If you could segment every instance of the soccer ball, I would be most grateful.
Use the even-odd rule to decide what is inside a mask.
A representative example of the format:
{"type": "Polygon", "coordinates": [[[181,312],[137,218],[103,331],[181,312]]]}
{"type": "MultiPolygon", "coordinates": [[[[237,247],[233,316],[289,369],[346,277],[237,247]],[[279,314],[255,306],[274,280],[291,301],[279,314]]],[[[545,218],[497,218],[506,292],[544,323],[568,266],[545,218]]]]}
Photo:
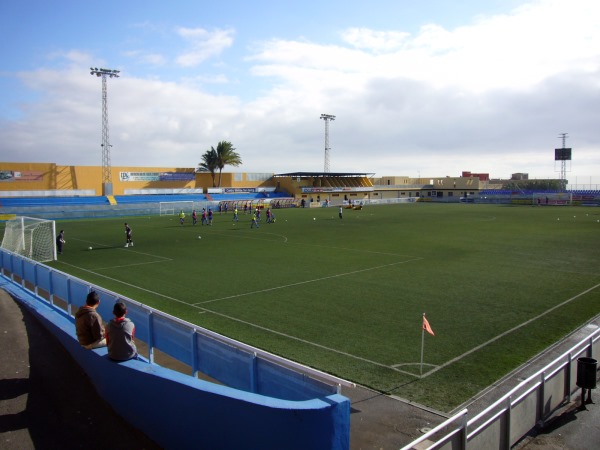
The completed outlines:
{"type": "Polygon", "coordinates": [[[89,248],[88,246],[88,250],[92,250],[92,249],[91,245],[89,248]]]}
{"type": "Polygon", "coordinates": [[[198,239],[201,239],[201,236],[198,236],[198,239]]]}
{"type": "Polygon", "coordinates": [[[313,220],[316,220],[316,218],[313,218],[313,220]]]}

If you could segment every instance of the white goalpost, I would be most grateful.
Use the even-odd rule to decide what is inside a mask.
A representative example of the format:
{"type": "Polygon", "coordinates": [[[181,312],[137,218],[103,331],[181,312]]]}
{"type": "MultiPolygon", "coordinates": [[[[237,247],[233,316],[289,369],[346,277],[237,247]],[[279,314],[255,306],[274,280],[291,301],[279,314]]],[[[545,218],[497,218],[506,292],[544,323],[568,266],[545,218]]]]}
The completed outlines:
{"type": "Polygon", "coordinates": [[[194,208],[194,201],[174,201],[172,202],[159,202],[161,216],[166,215],[174,215],[179,214],[182,209],[186,214],[191,214],[194,208]]]}
{"type": "Polygon", "coordinates": [[[55,260],[57,259],[55,242],[56,236],[55,221],[40,219],[24,216],[17,216],[16,218],[6,221],[4,234],[1,245],[3,249],[19,254],[35,261],[44,262],[55,260]]]}
{"type": "Polygon", "coordinates": [[[571,197],[573,196],[571,192],[554,193],[536,192],[532,192],[532,205],[549,206],[572,206],[573,202],[571,197]]]}

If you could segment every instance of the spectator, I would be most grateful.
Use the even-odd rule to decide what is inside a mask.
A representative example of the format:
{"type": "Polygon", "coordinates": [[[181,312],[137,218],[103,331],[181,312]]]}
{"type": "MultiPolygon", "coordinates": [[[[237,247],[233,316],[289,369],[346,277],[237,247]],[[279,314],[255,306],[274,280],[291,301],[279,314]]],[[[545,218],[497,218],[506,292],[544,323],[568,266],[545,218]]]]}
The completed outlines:
{"type": "Polygon", "coordinates": [[[115,318],[110,321],[106,328],[106,338],[108,349],[108,355],[110,359],[117,361],[125,361],[137,357],[137,349],[134,342],[135,326],[131,320],[125,317],[127,313],[127,309],[125,304],[121,302],[117,302],[114,306],[113,311],[115,318]]]}
{"type": "Polygon", "coordinates": [[[80,307],[75,315],[75,319],[76,333],[80,344],[87,349],[91,349],[106,346],[105,332],[102,318],[96,310],[100,303],[100,298],[96,291],[88,292],[85,305],[80,307]]]}

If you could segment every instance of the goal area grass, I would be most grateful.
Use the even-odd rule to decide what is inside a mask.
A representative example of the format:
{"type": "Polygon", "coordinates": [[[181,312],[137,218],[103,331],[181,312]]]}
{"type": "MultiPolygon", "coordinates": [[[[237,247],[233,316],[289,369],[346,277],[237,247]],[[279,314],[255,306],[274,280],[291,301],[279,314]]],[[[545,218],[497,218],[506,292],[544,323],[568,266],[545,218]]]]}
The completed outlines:
{"type": "Polygon", "coordinates": [[[600,313],[600,209],[591,207],[541,207],[498,205],[409,203],[394,205],[366,206],[359,210],[344,209],[340,220],[337,208],[295,208],[275,210],[276,222],[268,225],[263,211],[259,228],[251,228],[251,216],[239,211],[239,222],[232,222],[233,212],[214,215],[213,226],[192,225],[189,215],[182,227],[174,216],[143,216],[115,219],[57,221],[57,228],[65,229],[66,246],[53,267],[197,325],[376,390],[449,412],[600,313]],[[132,226],[134,247],[125,248],[124,220],[132,226]],[[421,332],[424,312],[436,336],[421,332]]]}

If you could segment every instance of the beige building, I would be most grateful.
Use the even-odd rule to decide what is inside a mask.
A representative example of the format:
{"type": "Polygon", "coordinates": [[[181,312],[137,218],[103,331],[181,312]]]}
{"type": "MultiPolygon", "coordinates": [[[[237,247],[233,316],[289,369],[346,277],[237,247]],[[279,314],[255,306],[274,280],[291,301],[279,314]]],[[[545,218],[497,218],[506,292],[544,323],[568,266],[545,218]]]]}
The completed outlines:
{"type": "MultiPolygon", "coordinates": [[[[458,201],[462,197],[475,195],[484,184],[477,176],[458,177],[416,178],[397,176],[374,177],[366,173],[343,173],[297,172],[284,174],[231,172],[216,173],[214,179],[209,172],[198,172],[193,168],[161,167],[111,167],[112,195],[128,195],[158,193],[229,193],[249,191],[261,192],[284,191],[298,201],[304,200],[308,203],[328,202],[334,204],[375,200],[402,199],[417,199],[421,201],[458,201]]],[[[52,196],[56,195],[93,196],[103,196],[102,166],[64,166],[51,163],[0,163],[0,196],[52,196]]]]}

